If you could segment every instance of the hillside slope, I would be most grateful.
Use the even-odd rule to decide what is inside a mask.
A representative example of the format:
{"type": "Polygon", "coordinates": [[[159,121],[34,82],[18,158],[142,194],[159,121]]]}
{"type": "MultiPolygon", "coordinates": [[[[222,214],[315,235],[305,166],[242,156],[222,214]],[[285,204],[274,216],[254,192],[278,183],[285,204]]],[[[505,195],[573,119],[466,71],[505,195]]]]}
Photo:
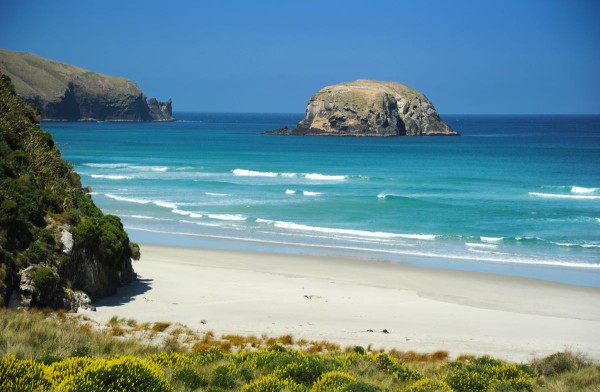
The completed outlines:
{"type": "Polygon", "coordinates": [[[29,307],[44,306],[74,310],[83,305],[89,305],[90,299],[114,293],[117,287],[136,278],[131,263],[131,258],[139,258],[139,247],[131,243],[118,217],[103,214],[94,204],[86,189],[82,189],[79,176],[75,173],[71,164],[63,160],[50,134],[40,129],[34,109],[19,100],[9,77],[0,73],[0,306],[12,305],[29,307]]]}
{"type": "Polygon", "coordinates": [[[149,101],[135,83],[124,78],[104,75],[81,68],[45,59],[30,53],[19,53],[0,49],[0,71],[10,77],[15,86],[18,95],[22,100],[39,108],[43,114],[42,120],[67,121],[173,121],[171,101],[161,103],[152,97],[149,101]]]}

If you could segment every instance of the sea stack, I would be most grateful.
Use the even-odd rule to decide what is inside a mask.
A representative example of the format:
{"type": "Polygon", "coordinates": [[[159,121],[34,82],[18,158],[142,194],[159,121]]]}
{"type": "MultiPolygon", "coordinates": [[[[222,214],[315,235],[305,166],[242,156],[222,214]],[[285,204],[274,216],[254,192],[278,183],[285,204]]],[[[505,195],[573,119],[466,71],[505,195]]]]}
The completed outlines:
{"type": "Polygon", "coordinates": [[[0,71],[10,77],[15,87],[17,95],[24,101],[38,108],[42,114],[42,120],[55,121],[173,121],[171,100],[160,102],[154,98],[148,100],[139,87],[133,82],[125,78],[105,75],[74,66],[42,58],[30,53],[19,53],[0,49],[0,71]]]}
{"type": "Polygon", "coordinates": [[[293,129],[286,127],[267,132],[269,134],[292,135],[342,136],[458,136],[457,132],[441,119],[431,102],[420,92],[400,83],[369,80],[358,80],[325,87],[311,97],[307,106],[305,118],[293,129]]]}

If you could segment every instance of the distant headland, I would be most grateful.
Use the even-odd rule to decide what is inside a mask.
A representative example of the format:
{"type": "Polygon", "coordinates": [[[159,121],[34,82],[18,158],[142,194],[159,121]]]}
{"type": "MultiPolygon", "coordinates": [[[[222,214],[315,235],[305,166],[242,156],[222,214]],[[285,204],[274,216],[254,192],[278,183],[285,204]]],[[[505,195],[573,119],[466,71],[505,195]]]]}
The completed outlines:
{"type": "Polygon", "coordinates": [[[456,136],[460,135],[440,118],[431,102],[420,92],[400,83],[369,80],[358,80],[353,82],[342,83],[326,87],[312,96],[308,103],[305,118],[293,129],[286,127],[266,132],[268,134],[291,135],[342,136],[456,136]]]}
{"type": "Polygon", "coordinates": [[[152,121],[173,121],[171,101],[160,102],[154,98],[147,99],[138,86],[133,82],[124,78],[105,75],[74,66],[45,59],[30,53],[19,53],[0,49],[0,71],[10,77],[15,87],[17,94],[22,100],[39,108],[42,113],[42,120],[51,121],[125,121],[129,122],[152,121]]]}

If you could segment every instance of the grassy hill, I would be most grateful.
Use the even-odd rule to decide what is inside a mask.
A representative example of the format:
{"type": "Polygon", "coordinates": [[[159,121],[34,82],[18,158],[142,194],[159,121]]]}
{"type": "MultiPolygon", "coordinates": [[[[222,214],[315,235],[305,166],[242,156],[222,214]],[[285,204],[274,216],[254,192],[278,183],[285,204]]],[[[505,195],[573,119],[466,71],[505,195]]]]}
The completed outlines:
{"type": "Polygon", "coordinates": [[[0,71],[10,77],[20,98],[40,109],[44,119],[74,121],[86,120],[119,121],[172,121],[171,102],[159,102],[154,99],[147,101],[145,96],[135,83],[122,77],[108,76],[77,67],[46,59],[30,53],[19,53],[0,49],[0,71]]]}

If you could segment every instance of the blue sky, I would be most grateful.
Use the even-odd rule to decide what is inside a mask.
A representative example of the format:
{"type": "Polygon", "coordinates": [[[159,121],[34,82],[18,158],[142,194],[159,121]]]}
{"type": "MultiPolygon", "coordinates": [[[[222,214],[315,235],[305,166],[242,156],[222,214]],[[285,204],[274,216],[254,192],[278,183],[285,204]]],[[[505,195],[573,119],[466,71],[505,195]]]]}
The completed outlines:
{"type": "Polygon", "coordinates": [[[326,85],[359,79],[394,80],[424,92],[442,114],[600,113],[600,0],[413,1],[183,1],[42,1],[0,0],[0,48],[28,52],[102,73],[126,77],[136,82],[149,97],[155,96],[160,100],[172,98],[175,111],[262,112],[303,112],[311,95],[326,85]]]}

